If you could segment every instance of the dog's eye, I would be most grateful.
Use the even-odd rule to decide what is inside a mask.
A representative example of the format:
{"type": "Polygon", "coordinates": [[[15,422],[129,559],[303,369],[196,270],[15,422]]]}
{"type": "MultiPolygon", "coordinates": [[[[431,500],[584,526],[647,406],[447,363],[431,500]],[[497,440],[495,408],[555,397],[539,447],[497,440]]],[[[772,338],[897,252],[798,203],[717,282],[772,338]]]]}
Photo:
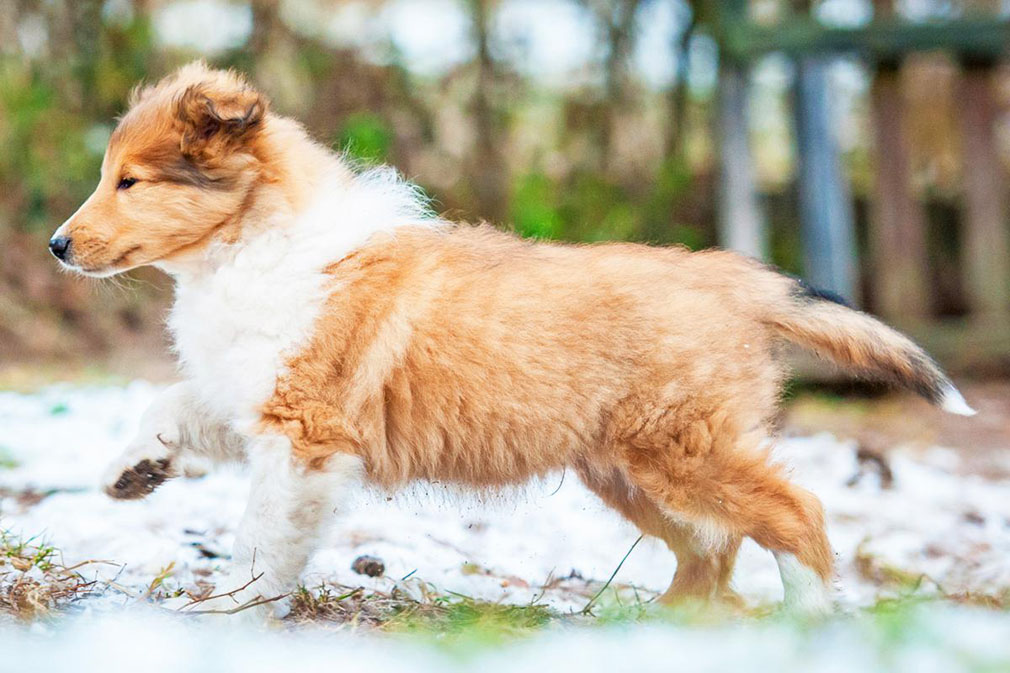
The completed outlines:
{"type": "Polygon", "coordinates": [[[134,185],[138,180],[134,178],[127,177],[121,179],[117,185],[117,189],[122,190],[128,189],[134,185]]]}

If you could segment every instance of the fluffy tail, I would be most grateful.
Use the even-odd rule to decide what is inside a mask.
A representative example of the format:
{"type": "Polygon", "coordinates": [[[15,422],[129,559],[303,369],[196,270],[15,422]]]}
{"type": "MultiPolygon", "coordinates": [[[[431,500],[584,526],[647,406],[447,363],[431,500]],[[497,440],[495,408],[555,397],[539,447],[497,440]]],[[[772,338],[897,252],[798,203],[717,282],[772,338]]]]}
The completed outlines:
{"type": "Polygon", "coordinates": [[[950,413],[969,416],[976,413],[932,358],[910,339],[867,314],[848,308],[837,296],[815,290],[800,282],[794,285],[789,297],[770,309],[764,320],[781,337],[868,378],[879,379],[913,391],[950,413]]]}

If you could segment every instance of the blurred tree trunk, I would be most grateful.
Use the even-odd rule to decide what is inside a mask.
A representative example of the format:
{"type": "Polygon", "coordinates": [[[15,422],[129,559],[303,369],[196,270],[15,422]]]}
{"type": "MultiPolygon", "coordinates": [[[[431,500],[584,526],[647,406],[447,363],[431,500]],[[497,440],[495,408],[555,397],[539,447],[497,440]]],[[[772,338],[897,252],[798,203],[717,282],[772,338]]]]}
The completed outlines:
{"type": "Polygon", "coordinates": [[[97,102],[98,67],[102,18],[101,14],[103,2],[99,0],[73,0],[66,3],[70,14],[72,44],[75,52],[72,67],[75,82],[79,88],[81,109],[93,110],[97,102]]]}
{"type": "Polygon", "coordinates": [[[248,44],[244,51],[248,52],[251,58],[258,60],[270,56],[272,51],[279,50],[291,50],[297,46],[298,38],[280,16],[280,3],[276,0],[252,0],[251,5],[253,22],[252,29],[248,44]]]}
{"type": "Polygon", "coordinates": [[[254,54],[263,54],[270,45],[272,37],[278,27],[280,20],[278,13],[278,3],[274,0],[253,0],[251,4],[253,24],[247,50],[254,54]]]}
{"type": "Polygon", "coordinates": [[[718,90],[718,105],[716,133],[719,145],[720,170],[718,202],[719,245],[758,259],[766,259],[768,250],[767,227],[757,192],[749,141],[748,97],[749,83],[749,70],[744,64],[722,57],[719,65],[718,90]]]}
{"type": "Polygon", "coordinates": [[[498,76],[497,67],[490,50],[490,31],[492,0],[468,0],[476,52],[476,83],[470,107],[474,122],[475,140],[475,151],[470,169],[480,217],[499,224],[506,220],[508,205],[508,171],[503,154],[504,137],[496,103],[496,93],[498,76]]]}
{"type": "Polygon", "coordinates": [[[304,70],[298,66],[300,43],[300,38],[285,22],[280,15],[280,3],[275,0],[252,0],[251,5],[253,24],[247,47],[238,52],[235,64],[239,69],[253,73],[258,83],[270,91],[272,100],[279,109],[290,111],[304,111],[306,100],[312,100],[314,92],[311,83],[305,76],[304,70]]]}
{"type": "Polygon", "coordinates": [[[17,29],[21,21],[22,15],[26,10],[29,3],[28,0],[10,0],[10,7],[0,13],[0,55],[15,55],[19,53],[17,29]]]}
{"type": "Polygon", "coordinates": [[[602,35],[606,45],[606,54],[604,62],[604,91],[602,123],[600,130],[600,150],[601,168],[606,171],[613,167],[615,129],[629,96],[630,67],[629,62],[635,36],[635,15],[642,0],[584,0],[594,14],[602,29],[602,35]]]}
{"type": "Polygon", "coordinates": [[[667,160],[675,159],[681,161],[685,160],[686,117],[688,96],[688,79],[690,68],[690,44],[699,20],[699,0],[693,0],[689,3],[691,15],[688,22],[674,40],[672,51],[677,64],[674,80],[668,90],[669,130],[666,137],[664,156],[667,160]]]}

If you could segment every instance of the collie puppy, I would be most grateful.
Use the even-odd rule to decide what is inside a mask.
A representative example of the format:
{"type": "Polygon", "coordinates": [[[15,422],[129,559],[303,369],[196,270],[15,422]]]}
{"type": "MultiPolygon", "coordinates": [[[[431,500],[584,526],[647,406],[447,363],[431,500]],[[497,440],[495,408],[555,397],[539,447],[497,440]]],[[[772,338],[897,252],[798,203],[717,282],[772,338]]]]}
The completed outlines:
{"type": "Polygon", "coordinates": [[[677,556],[676,573],[662,600],[733,599],[729,583],[737,548],[745,535],[775,554],[789,606],[812,613],[829,610],[833,559],[817,497],[789,482],[766,450],[784,373],[774,354],[781,339],[799,344],[860,374],[908,388],[953,413],[974,413],[926,352],[887,326],[753,260],[725,251],[700,252],[626,244],[572,245],[527,241],[491,228],[449,224],[430,213],[419,191],[387,168],[359,172],[308,136],[300,124],[271,112],[267,99],[238,75],[195,63],[136,93],[111,136],[95,192],[55,233],[49,247],[64,265],[90,276],[107,276],[151,264],[174,276],[177,290],[169,321],[184,381],[170,388],[143,418],[141,433],[109,471],[106,489],[114,498],[142,497],[167,478],[192,471],[193,457],[241,458],[250,464],[254,486],[237,534],[228,589],[245,588],[211,602],[218,608],[253,605],[293,589],[323,522],[341,508],[342,495],[366,483],[390,490],[417,480],[435,480],[483,489],[518,483],[565,468],[642,531],[663,540],[677,556]]]}

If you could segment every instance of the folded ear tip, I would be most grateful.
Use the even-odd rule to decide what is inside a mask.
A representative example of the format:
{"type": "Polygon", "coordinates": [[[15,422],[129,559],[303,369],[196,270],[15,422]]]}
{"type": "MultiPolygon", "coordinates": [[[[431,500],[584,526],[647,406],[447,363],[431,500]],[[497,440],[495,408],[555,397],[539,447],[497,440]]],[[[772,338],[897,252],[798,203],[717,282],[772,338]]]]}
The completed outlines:
{"type": "Polygon", "coordinates": [[[267,98],[247,83],[245,79],[233,72],[209,71],[206,78],[188,83],[176,97],[176,115],[183,126],[181,146],[185,154],[196,156],[204,154],[222,142],[231,145],[241,142],[246,142],[260,125],[266,114],[269,104],[267,98]]]}
{"type": "Polygon", "coordinates": [[[253,124],[257,123],[265,116],[268,105],[266,100],[260,95],[257,92],[253,101],[248,107],[244,116],[245,123],[253,124]]]}

